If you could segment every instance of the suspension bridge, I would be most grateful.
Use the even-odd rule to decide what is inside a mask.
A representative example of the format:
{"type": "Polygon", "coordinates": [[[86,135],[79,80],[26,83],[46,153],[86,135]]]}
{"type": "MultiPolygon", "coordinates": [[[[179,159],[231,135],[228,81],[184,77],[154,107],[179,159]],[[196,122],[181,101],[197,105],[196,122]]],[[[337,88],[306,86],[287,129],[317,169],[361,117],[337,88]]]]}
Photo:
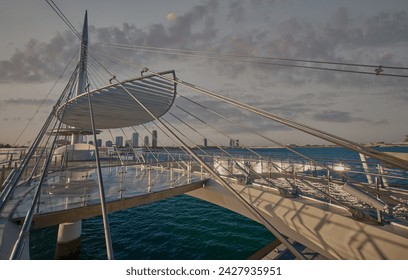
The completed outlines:
{"type": "MultiPolygon", "coordinates": [[[[236,212],[262,224],[276,237],[275,244],[258,257],[269,257],[279,245],[299,259],[311,259],[309,252],[313,252],[323,259],[408,259],[408,163],[402,154],[385,153],[355,142],[260,109],[183,80],[172,70],[162,72],[118,58],[104,47],[130,48],[124,45],[94,44],[89,54],[87,14],[81,35],[75,30],[81,41],[78,62],[72,75],[36,138],[5,179],[1,187],[0,204],[0,259],[29,259],[29,229],[59,225],[56,258],[65,258],[78,254],[81,234],[81,220],[102,215],[108,259],[114,259],[110,230],[109,213],[153,202],[182,194],[193,196],[236,212]],[[284,144],[210,106],[210,102],[202,102],[203,97],[222,103],[243,114],[252,114],[359,154],[360,160],[350,161],[312,157],[293,147],[284,144]],[[97,135],[103,133],[114,138],[111,130],[119,128],[128,142],[130,128],[133,133],[143,128],[151,134],[147,125],[152,125],[175,145],[164,145],[157,140],[160,148],[147,145],[138,150],[130,145],[124,149],[115,146],[110,152],[97,145],[97,135]],[[263,154],[257,149],[245,145],[235,149],[217,144],[214,135],[230,139],[234,137],[214,124],[214,118],[223,121],[288,152],[290,156],[274,157],[263,154]],[[122,74],[126,69],[141,76],[131,78],[122,74]],[[210,147],[199,144],[197,139],[204,139],[210,143],[210,147]],[[93,139],[91,144],[84,143],[85,136],[93,139]],[[192,94],[179,94],[179,87],[192,94]]],[[[169,53],[215,57],[222,60],[237,59],[248,60],[248,57],[170,50],[165,50],[169,53]]],[[[372,67],[374,71],[356,71],[362,74],[385,75],[372,65],[351,65],[347,66],[372,67]]],[[[292,61],[286,60],[276,63],[277,58],[270,58],[268,63],[284,64],[292,61]]],[[[144,51],[161,52],[166,51],[158,48],[143,48],[144,51]]],[[[252,63],[266,63],[264,58],[256,58],[252,63]]],[[[304,66],[313,69],[318,67],[304,66]]]]}

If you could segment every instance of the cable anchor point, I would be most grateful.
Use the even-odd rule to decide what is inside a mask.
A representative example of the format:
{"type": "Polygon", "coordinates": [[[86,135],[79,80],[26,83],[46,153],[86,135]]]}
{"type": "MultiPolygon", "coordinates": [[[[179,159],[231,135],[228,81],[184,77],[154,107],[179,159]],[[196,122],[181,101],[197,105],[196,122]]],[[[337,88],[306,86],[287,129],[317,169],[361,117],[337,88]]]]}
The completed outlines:
{"type": "Polygon", "coordinates": [[[146,67],[144,68],[143,68],[141,72],[141,75],[143,78],[143,74],[149,71],[150,70],[146,67]]]}
{"type": "Polygon", "coordinates": [[[375,71],[375,75],[378,76],[380,73],[384,71],[382,67],[382,65],[380,65],[373,71],[375,71]]]}

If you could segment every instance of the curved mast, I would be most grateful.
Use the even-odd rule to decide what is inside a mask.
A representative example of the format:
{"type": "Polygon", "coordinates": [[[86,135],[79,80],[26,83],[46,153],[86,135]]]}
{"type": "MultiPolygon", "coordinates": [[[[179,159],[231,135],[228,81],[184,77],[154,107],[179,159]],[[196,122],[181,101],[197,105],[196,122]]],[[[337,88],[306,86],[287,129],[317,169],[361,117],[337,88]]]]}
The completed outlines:
{"type": "Polygon", "coordinates": [[[87,85],[88,81],[87,72],[87,67],[88,45],[88,29],[87,16],[87,12],[86,10],[84,21],[82,34],[81,45],[81,50],[79,58],[79,65],[77,83],[75,94],[76,96],[81,94],[87,91],[87,85]]]}
{"type": "MultiPolygon", "coordinates": [[[[77,82],[75,90],[74,95],[77,96],[87,91],[88,84],[87,67],[88,45],[88,31],[87,10],[85,14],[82,33],[81,44],[81,48],[78,65],[79,65],[78,69],[77,82]]],[[[79,133],[72,133],[71,144],[82,143],[83,141],[83,136],[79,133]]]]}

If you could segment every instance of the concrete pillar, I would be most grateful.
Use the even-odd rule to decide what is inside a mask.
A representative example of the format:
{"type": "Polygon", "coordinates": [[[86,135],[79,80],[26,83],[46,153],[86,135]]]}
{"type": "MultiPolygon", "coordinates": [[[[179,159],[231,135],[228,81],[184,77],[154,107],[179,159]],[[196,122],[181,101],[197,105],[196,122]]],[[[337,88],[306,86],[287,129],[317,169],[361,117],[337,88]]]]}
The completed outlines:
{"type": "Polygon", "coordinates": [[[55,259],[79,259],[80,247],[80,243],[82,224],[82,220],[74,222],[68,223],[64,223],[59,225],[57,241],[55,253],[55,259]]]}
{"type": "Polygon", "coordinates": [[[71,137],[71,145],[73,145],[79,143],[83,143],[83,135],[82,135],[78,133],[73,133],[71,137]]]}

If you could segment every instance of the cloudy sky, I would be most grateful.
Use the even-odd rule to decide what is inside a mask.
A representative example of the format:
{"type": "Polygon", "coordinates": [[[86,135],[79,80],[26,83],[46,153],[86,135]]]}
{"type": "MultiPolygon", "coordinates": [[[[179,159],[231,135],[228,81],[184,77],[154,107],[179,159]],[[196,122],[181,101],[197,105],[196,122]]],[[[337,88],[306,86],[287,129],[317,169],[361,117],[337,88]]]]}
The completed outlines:
{"type": "MultiPolygon", "coordinates": [[[[202,0],[152,0],[146,1],[118,0],[114,1],[96,0],[75,0],[69,1],[53,0],[76,27],[80,31],[85,9],[89,12],[90,43],[112,43],[257,56],[276,57],[402,67],[408,66],[408,4],[406,0],[335,1],[253,0],[226,0],[222,1],[202,0]]],[[[168,56],[138,52],[131,54],[132,58],[154,70],[175,69],[179,78],[251,104],[271,112],[359,142],[372,142],[376,141],[401,142],[408,133],[408,78],[401,78],[283,67],[271,65],[168,56]]],[[[3,0],[0,5],[0,97],[0,143],[13,143],[32,116],[36,116],[17,144],[23,144],[36,134],[58,95],[56,89],[44,100],[80,43],[44,0],[3,0]]],[[[275,136],[280,142],[302,144],[317,142],[311,138],[295,134],[283,127],[235,110],[213,101],[205,101],[207,105],[230,114],[234,118],[247,125],[275,136]]],[[[261,141],[253,141],[230,126],[224,128],[235,137],[248,144],[266,144],[261,141]]],[[[408,75],[408,70],[385,69],[384,73],[408,75]]],[[[354,70],[373,72],[374,68],[362,67],[354,70]]],[[[222,121],[214,117],[211,121],[222,126],[222,121]]],[[[55,89],[64,87],[63,83],[55,89]]]]}

